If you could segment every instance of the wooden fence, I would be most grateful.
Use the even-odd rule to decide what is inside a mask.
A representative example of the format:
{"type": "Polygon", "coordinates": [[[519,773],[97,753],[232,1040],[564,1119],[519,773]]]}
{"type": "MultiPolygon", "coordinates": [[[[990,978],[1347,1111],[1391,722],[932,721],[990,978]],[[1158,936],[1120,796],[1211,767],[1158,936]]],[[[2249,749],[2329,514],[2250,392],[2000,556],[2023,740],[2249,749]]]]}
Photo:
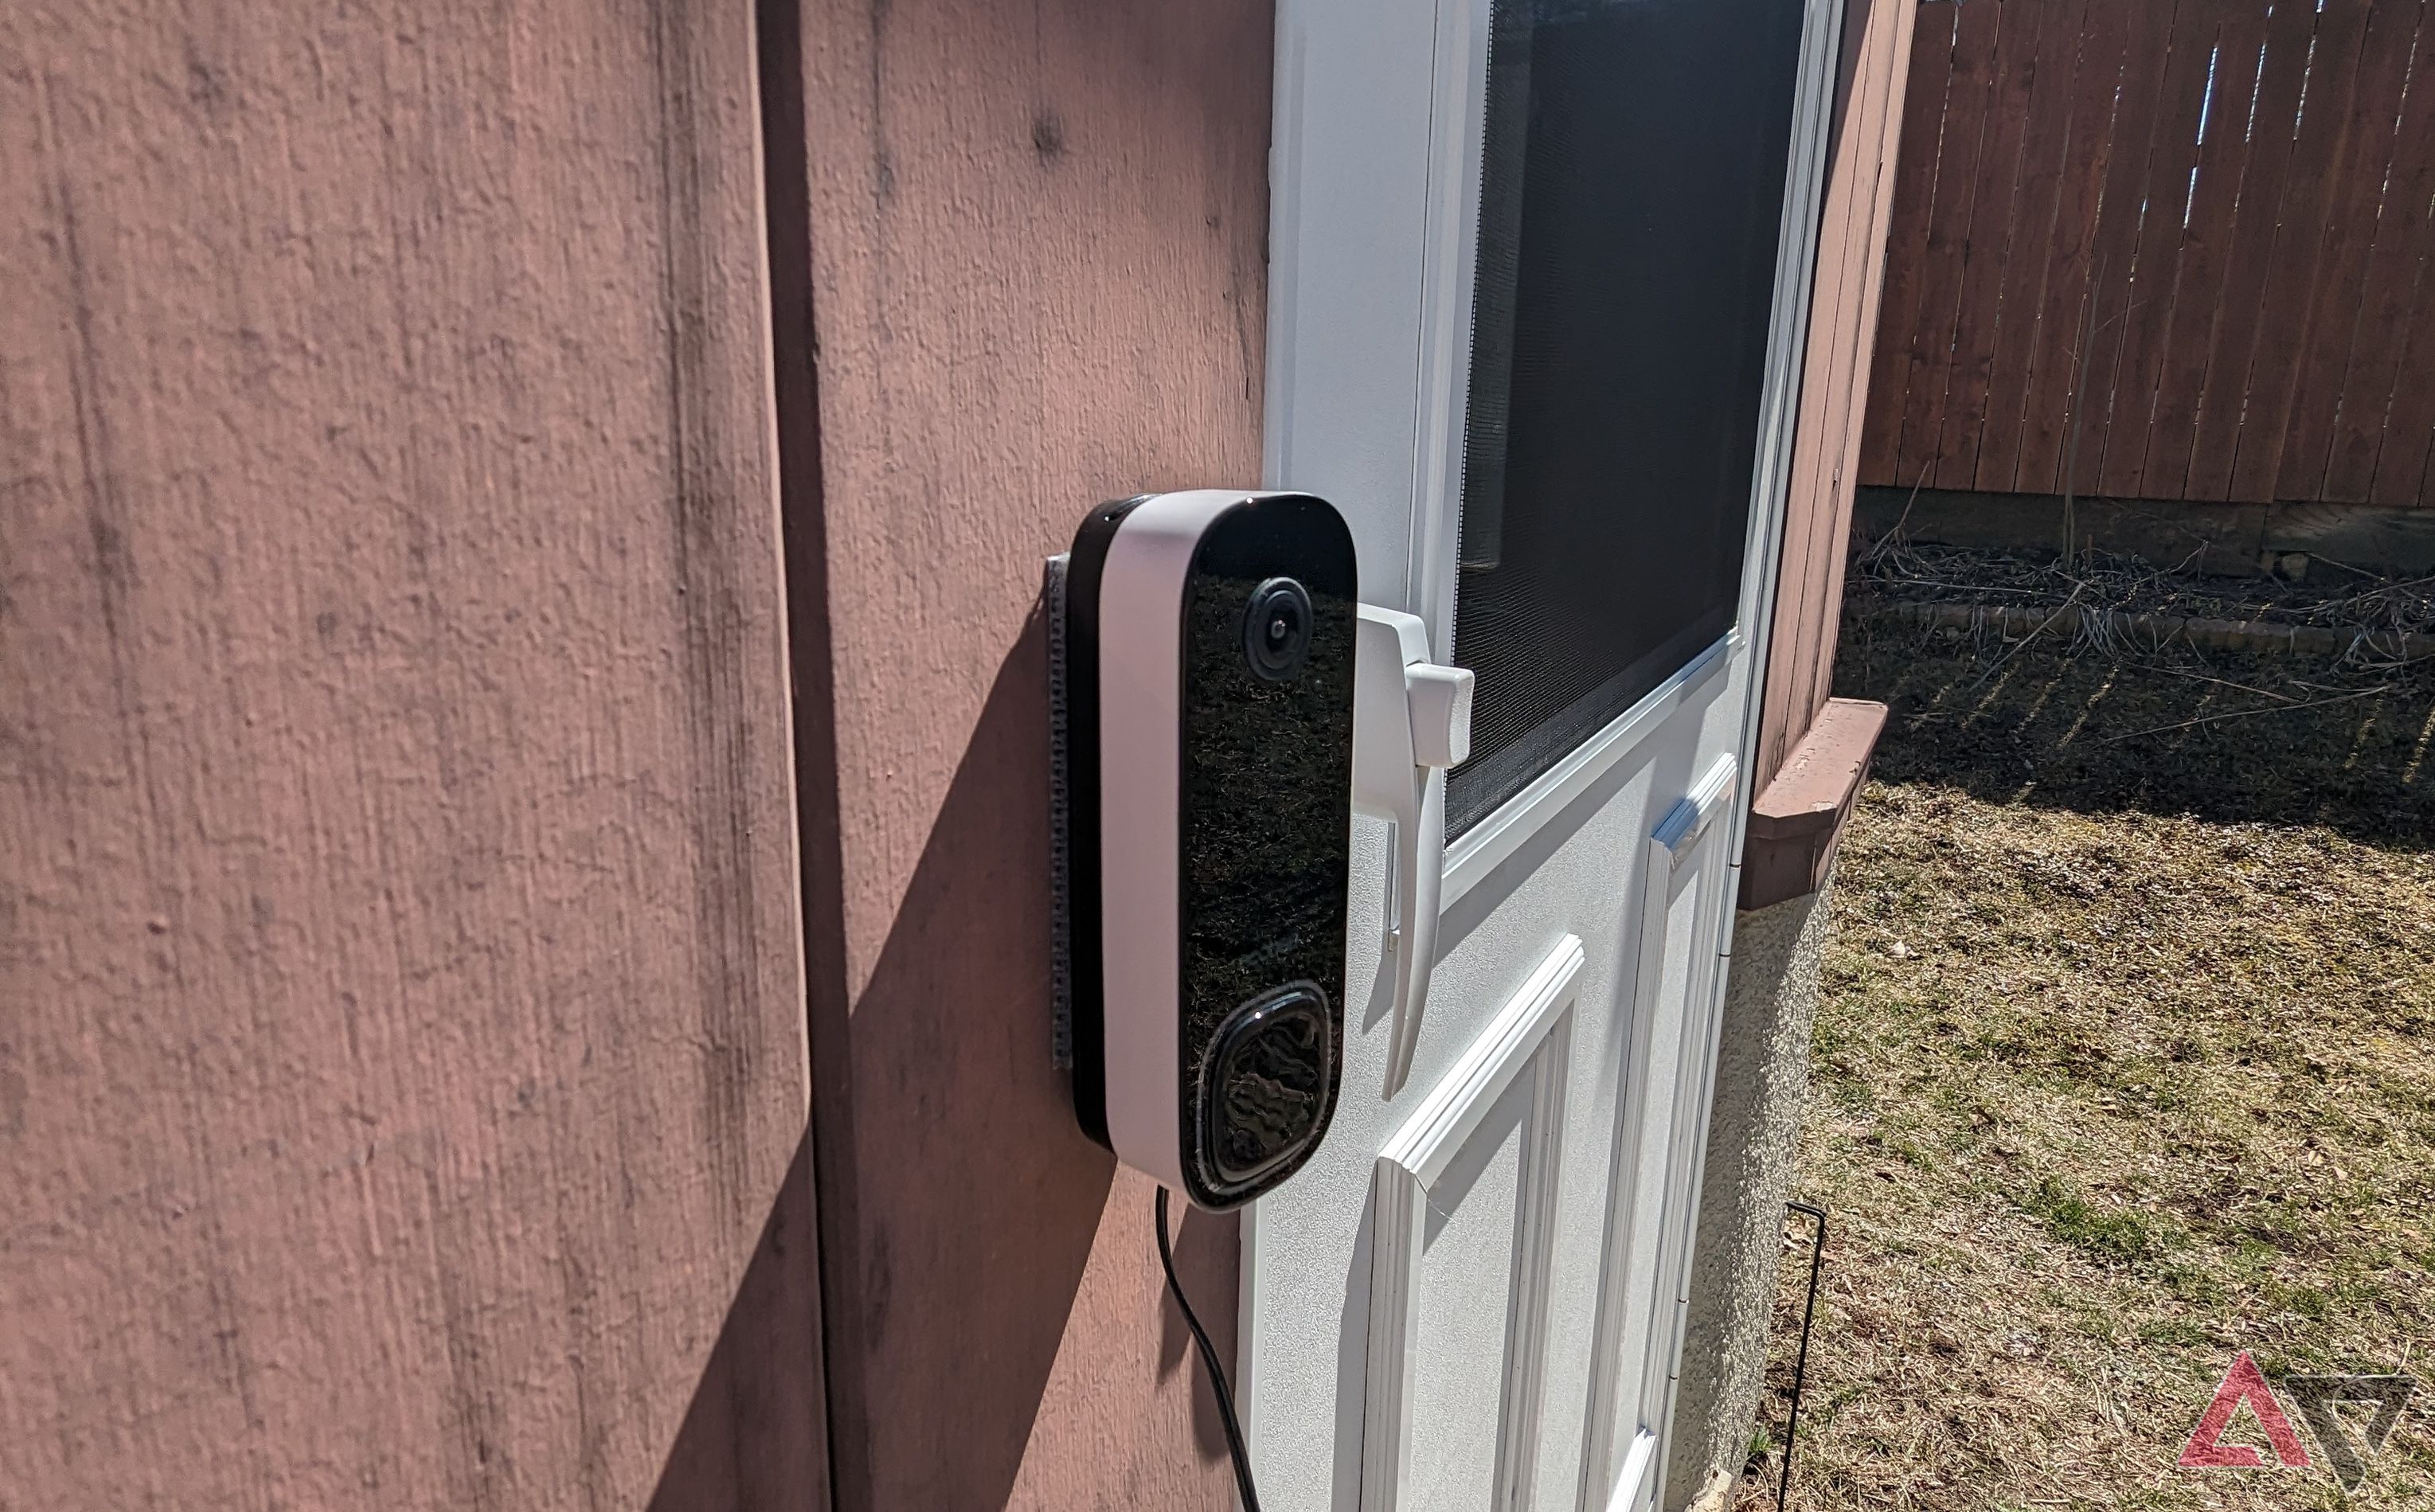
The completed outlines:
{"type": "Polygon", "coordinates": [[[1859,481],[1866,485],[2175,501],[2435,506],[2429,450],[2435,425],[2435,0],[1936,0],[1920,10],[1859,481]]]}

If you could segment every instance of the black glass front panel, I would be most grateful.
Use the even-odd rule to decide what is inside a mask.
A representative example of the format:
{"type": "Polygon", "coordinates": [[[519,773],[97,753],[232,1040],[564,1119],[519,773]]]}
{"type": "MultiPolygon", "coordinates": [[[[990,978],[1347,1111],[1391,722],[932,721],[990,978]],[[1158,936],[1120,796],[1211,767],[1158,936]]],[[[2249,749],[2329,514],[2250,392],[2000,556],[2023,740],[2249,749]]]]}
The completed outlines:
{"type": "Polygon", "coordinates": [[[1331,1023],[1310,1024],[1342,1011],[1350,854],[1353,686],[1358,592],[1356,553],[1349,531],[1332,507],[1307,496],[1280,494],[1234,507],[1202,535],[1183,608],[1182,898],[1180,1138],[1209,1163],[1184,1172],[1188,1197],[1206,1207],[1232,1206],[1287,1177],[1313,1150],[1331,1118],[1342,1047],[1331,1023]]]}
{"type": "Polygon", "coordinates": [[[1456,662],[1477,672],[1471,759],[1451,775],[1447,805],[1450,834],[1476,823],[1731,628],[1739,595],[1804,16],[1803,0],[1496,0],[1488,81],[1455,633],[1456,662]]]}

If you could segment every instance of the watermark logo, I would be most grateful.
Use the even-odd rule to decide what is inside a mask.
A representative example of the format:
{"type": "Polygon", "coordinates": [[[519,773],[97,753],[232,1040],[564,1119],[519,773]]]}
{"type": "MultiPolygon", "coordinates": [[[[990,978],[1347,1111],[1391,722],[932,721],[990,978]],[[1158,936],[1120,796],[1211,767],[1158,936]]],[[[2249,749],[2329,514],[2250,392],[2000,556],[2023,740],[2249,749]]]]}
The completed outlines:
{"type": "Polygon", "coordinates": [[[2222,1436],[2241,1406],[2247,1405],[2265,1434],[2276,1462],[2286,1469],[2305,1469],[2313,1463],[2280,1399],[2288,1398],[2319,1445],[2327,1467],[2346,1489],[2355,1489],[2364,1477],[2367,1460],[2382,1449],[2417,1383],[2407,1375],[2328,1375],[2282,1377],[2279,1397],[2247,1350],[2241,1351],[2227,1371],[2177,1460],[2184,1469],[2264,1469],[2267,1457],[2251,1445],[2223,1442],[2222,1436]],[[2336,1407],[2349,1402],[2375,1406],[2357,1437],[2336,1407]]]}
{"type": "Polygon", "coordinates": [[[2221,1436],[2240,1406],[2247,1404],[2258,1419],[2280,1464],[2287,1469],[2307,1469],[2312,1460],[2251,1353],[2243,1349],[2227,1371],[2181,1453],[2177,1464],[2184,1469],[2262,1469],[2267,1463],[2255,1447],[2222,1443],[2221,1436]]]}

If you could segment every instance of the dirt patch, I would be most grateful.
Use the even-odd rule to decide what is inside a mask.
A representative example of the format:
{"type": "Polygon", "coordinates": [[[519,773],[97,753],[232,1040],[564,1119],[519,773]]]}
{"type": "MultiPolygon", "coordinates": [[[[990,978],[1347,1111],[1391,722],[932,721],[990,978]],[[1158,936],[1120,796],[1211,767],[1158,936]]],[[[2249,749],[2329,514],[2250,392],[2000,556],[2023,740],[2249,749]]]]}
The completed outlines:
{"type": "MultiPolygon", "coordinates": [[[[2132,662],[1941,636],[1891,638],[1847,627],[1838,692],[1887,699],[1896,712],[1841,853],[1798,1190],[1835,1214],[1794,1476],[1793,1505],[1819,1508],[2418,1507],[2435,1504],[2435,676],[2424,669],[2185,657],[2132,662]],[[2430,1382],[2347,1498],[2325,1471],[2184,1471],[2173,1463],[2222,1373],[2242,1348],[2275,1373],[2408,1371],[2430,1382]]],[[[1806,1252],[1788,1242],[1776,1352],[1788,1360],[1806,1252]]],[[[1743,1489],[1744,1505],[1771,1504],[1775,1465],[1768,1454],[1743,1489]]],[[[2265,1445],[2246,1414],[2227,1438],[2265,1445]]]]}

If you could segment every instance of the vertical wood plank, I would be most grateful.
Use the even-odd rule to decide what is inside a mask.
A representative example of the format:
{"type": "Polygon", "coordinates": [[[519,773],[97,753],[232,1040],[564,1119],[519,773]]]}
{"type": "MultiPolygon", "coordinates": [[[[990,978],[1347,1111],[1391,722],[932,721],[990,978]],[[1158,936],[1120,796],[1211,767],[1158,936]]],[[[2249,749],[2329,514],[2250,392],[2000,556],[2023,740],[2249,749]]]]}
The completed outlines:
{"type": "Polygon", "coordinates": [[[820,1505],[820,1355],[808,1188],[805,1061],[750,9],[86,2],[0,7],[0,1503],[29,1507],[639,1506],[673,1461],[765,1506],[820,1505]]]}
{"type": "Polygon", "coordinates": [[[2408,507],[2428,501],[2427,475],[2430,444],[2435,444],[2435,257],[2422,247],[2414,309],[2400,336],[2401,352],[2392,397],[2383,425],[2378,448],[2376,471],[2368,491],[2371,503],[2408,507]]]}
{"type": "Polygon", "coordinates": [[[2377,215],[2375,242],[2328,453],[2325,476],[2318,497],[2332,503],[2388,502],[2375,493],[2377,469],[2392,407],[2399,394],[2406,343],[2397,336],[2408,331],[2432,231],[2427,203],[2435,194],[2435,87],[2424,87],[2435,80],[2435,16],[2422,15],[2411,57],[2409,80],[2395,133],[2394,149],[2377,215]]]}
{"type": "Polygon", "coordinates": [[[2028,404],[2040,350],[2049,324],[2048,297],[2060,294],[2056,274],[2083,253],[2095,201],[2092,168],[2108,126],[2119,64],[2119,39],[2111,37],[2104,17],[2121,13],[2103,0],[2056,5],[2041,35],[2019,168],[2018,209],[2009,236],[1975,487],[2001,492],[2016,487],[2028,404]],[[2083,76],[2104,81],[2099,89],[2084,88],[2083,76]]]}
{"type": "Polygon", "coordinates": [[[2161,333],[2158,369],[2144,455],[2130,496],[2178,497],[2188,471],[2200,397],[2227,290],[2236,214],[2253,162],[2247,138],[2263,84],[2267,15],[2266,0],[2244,0],[2228,8],[2216,31],[2213,46],[2217,60],[2210,102],[2202,121],[2194,180],[2186,197],[2187,223],[2182,238],[2167,323],[2161,333]]]}
{"type": "Polygon", "coordinates": [[[1877,316],[1886,266],[1885,249],[1896,177],[1896,146],[1903,84],[1917,6],[1874,0],[1864,14],[1846,18],[1864,40],[1852,66],[1855,95],[1838,149],[1843,166],[1829,186],[1829,210],[1845,228],[1844,291],[1834,317],[1839,327],[1831,373],[1831,402],[1821,410],[1820,507],[1803,578],[1786,587],[1795,606],[1804,669],[1795,696],[1802,717],[1785,728],[1785,740],[1767,771],[1776,770],[1828,696],[1839,607],[1839,591],[1850,551],[1851,517],[1877,316]]]}
{"type": "MultiPolygon", "coordinates": [[[[2162,4],[2130,6],[2115,117],[2105,155],[2097,227],[2088,251],[2087,291],[2073,317],[2062,362],[2047,364],[2026,422],[2033,439],[2024,450],[2032,459],[2051,455],[2052,491],[2094,492],[2109,434],[2121,394],[2122,360],[2132,308],[2140,297],[2135,275],[2150,206],[2148,186],[2158,144],[2169,65],[2176,52],[2180,12],[2194,0],[2165,0],[2162,4]]],[[[2141,396],[2140,424],[2147,412],[2141,396]]]]}
{"type": "Polygon", "coordinates": [[[1903,83],[1899,130],[1904,148],[1895,174],[1879,313],[1871,335],[1876,350],[1868,392],[1860,482],[1880,486],[1910,485],[1898,475],[1911,345],[1917,331],[1927,254],[1930,215],[1937,193],[1950,188],[1943,175],[1943,114],[1952,71],[1960,7],[1938,5],[1913,25],[1915,38],[1903,83]]]}
{"type": "MultiPolygon", "coordinates": [[[[1852,520],[1872,364],[1877,360],[1877,344],[1868,335],[1877,328],[1887,269],[1885,248],[1893,216],[1895,183],[1904,137],[1909,60],[1921,7],[1896,2],[1886,36],[1885,94],[1872,130],[1875,162],[1868,215],[1871,228],[1860,309],[1856,322],[1855,370],[1848,382],[1850,397],[1843,445],[1847,461],[1835,484],[1833,526],[1825,537],[1830,544],[1814,606],[1804,604],[1809,674],[1805,697],[1812,718],[1830,697],[1848,556],[1853,541],[1852,520]]],[[[1778,770],[1789,749],[1788,742],[1768,771],[1778,770]]],[[[1753,795],[1765,785],[1753,781],[1753,795]]]]}
{"type": "Polygon", "coordinates": [[[1771,624],[1768,669],[1762,681],[1758,769],[1771,771],[1790,728],[1805,729],[1811,710],[1805,706],[1814,668],[1805,614],[1811,609],[1827,558],[1833,556],[1834,476],[1841,471],[1842,411],[1854,402],[1847,384],[1856,346],[1867,338],[1856,327],[1860,288],[1867,279],[1867,222],[1851,212],[1855,184],[1865,153],[1874,178],[1873,102],[1882,92],[1873,88],[1872,65],[1883,49],[1871,44],[1887,6],[1860,0],[1846,6],[1835,88],[1800,398],[1787,498],[1787,517],[1778,566],[1778,610],[1771,624]]]}
{"type": "Polygon", "coordinates": [[[1936,198],[1930,209],[1919,315],[1908,344],[1905,411],[1895,476],[1907,486],[1930,475],[1941,455],[1940,445],[1952,367],[1955,329],[1966,290],[1964,273],[1977,198],[1983,188],[1981,146],[1991,124],[1996,48],[2007,9],[2003,0],[1959,6],[1951,77],[1946,93],[1936,198]]]}
{"type": "Polygon", "coordinates": [[[2307,343],[2294,373],[2293,390],[2271,498],[2312,502],[2322,498],[2337,422],[2374,262],[2378,215],[2385,194],[2426,8],[2423,4],[2376,0],[2367,4],[2359,73],[2344,130],[2351,147],[2334,189],[2324,262],[2311,284],[2307,343]]]}
{"type": "MultiPolygon", "coordinates": [[[[816,550],[827,588],[822,641],[830,770],[804,778],[837,815],[821,866],[835,893],[838,959],[814,962],[813,1022],[839,1503],[848,1509],[1223,1505],[1232,1489],[1218,1422],[1163,1286],[1150,1225],[1152,1188],[1079,1134],[1062,1076],[1050,1066],[1045,649],[1036,607],[1041,567],[1095,503],[1144,490],[1258,481],[1272,9],[1264,1],[1052,0],[992,7],[899,0],[881,8],[803,7],[797,72],[807,183],[803,213],[820,384],[818,519],[788,518],[795,555],[816,550]]],[[[1201,1317],[1220,1340],[1234,1338],[1235,1226],[1197,1212],[1183,1220],[1178,1260],[1201,1317]]]]}
{"type": "Polygon", "coordinates": [[[1960,271],[1962,281],[1932,481],[1939,488],[1968,489],[1977,487],[1977,468],[1992,373],[2001,337],[2003,301],[2024,203],[2023,158],[2041,64],[2040,44],[2049,25],[2069,26],[2070,0],[1995,0],[2006,11],[1997,44],[1989,121],[1982,140],[1980,176],[1960,271]]]}
{"type": "Polygon", "coordinates": [[[2190,196],[2190,175],[2199,159],[2199,123],[2212,107],[2207,89],[2210,63],[2217,54],[2226,0],[2183,0],[2174,16],[2172,37],[2160,91],[2162,107],[2139,195],[2143,206],[2129,268],[2113,395],[2099,445],[2084,431],[2081,454],[2096,468],[2095,492],[2119,497],[2135,496],[2146,455],[2184,252],[2185,207],[2190,196]]]}
{"type": "MultiPolygon", "coordinates": [[[[2393,388],[2379,441],[2375,472],[2367,490],[2371,504],[2408,506],[2435,502],[2435,488],[2429,478],[2430,450],[2435,450],[2435,147],[2422,140],[2417,143],[2413,173],[2395,176],[2414,217],[2401,228],[2416,252],[2417,271],[2412,313],[2399,332],[2399,353],[2393,388]]],[[[2435,57],[2429,57],[2429,72],[2413,76],[2413,96],[2435,95],[2435,57]]],[[[2435,111],[2419,117],[2421,132],[2435,132],[2435,111]]]]}
{"type": "MultiPolygon", "coordinates": [[[[2375,17],[2414,9],[2413,5],[2377,9],[2365,0],[2327,0],[2320,17],[2275,249],[2260,300],[2262,315],[2244,416],[2237,433],[2235,462],[2223,496],[2244,502],[2274,501],[2285,444],[2311,347],[2335,326],[2332,311],[2356,309],[2357,283],[2342,273],[2363,265],[2351,249],[2363,249],[2366,239],[2349,209],[2351,189],[2367,173],[2381,175],[2381,154],[2355,107],[2364,84],[2372,87],[2380,65],[2398,75],[2408,52],[2385,40],[2389,61],[2363,48],[2375,17]]],[[[2338,370],[2321,381],[2338,386],[2338,370]]]]}
{"type": "MultiPolygon", "coordinates": [[[[2318,13],[2309,0],[2279,0],[2268,20],[2261,75],[2244,142],[2245,164],[2222,290],[2214,318],[2210,350],[2195,394],[2196,415],[2190,451],[2172,496],[2195,500],[2226,500],[2247,407],[2279,233],[2289,222],[2286,202],[2304,95],[2316,58],[2318,13]]],[[[2306,202],[2308,185],[2299,185],[2290,211],[2306,202]]]]}
{"type": "Polygon", "coordinates": [[[1980,468],[1993,488],[2042,491],[2053,487],[2062,415],[2069,401],[2091,278],[2091,257],[2104,202],[2103,186],[2118,131],[2126,32],[2138,10],[2093,0],[2084,12],[2074,67],[2049,243],[2043,250],[2035,314],[2017,368],[2018,384],[1990,408],[1993,414],[2015,416],[1999,455],[1980,468]]]}
{"type": "MultiPolygon", "coordinates": [[[[1869,335],[1876,328],[1887,266],[1885,246],[1891,226],[1908,63],[1920,7],[1899,3],[1873,8],[1872,47],[1883,53],[1882,61],[1862,61],[1879,83],[1872,112],[1857,129],[1867,146],[1854,179],[1852,216],[1868,227],[1861,255],[1860,304],[1854,319],[1853,371],[1844,381],[1845,405],[1840,450],[1843,460],[1832,477],[1832,512],[1822,534],[1826,548],[1805,591],[1801,609],[1808,671],[1802,697],[1810,720],[1830,696],[1846,565],[1852,542],[1852,517],[1858,453],[1874,345],[1869,335]]],[[[1807,718],[1800,730],[1790,731],[1776,766],[1806,730],[1807,718]]]]}

